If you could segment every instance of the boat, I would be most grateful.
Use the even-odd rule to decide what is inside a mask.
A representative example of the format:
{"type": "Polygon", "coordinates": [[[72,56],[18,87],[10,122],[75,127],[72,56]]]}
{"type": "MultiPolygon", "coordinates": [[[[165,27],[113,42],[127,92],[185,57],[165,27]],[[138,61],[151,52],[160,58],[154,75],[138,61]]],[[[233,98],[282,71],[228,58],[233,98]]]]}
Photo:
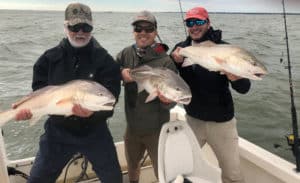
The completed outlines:
{"type": "MultiPolygon", "coordinates": [[[[244,175],[246,183],[300,183],[300,173],[295,172],[295,164],[291,163],[272,153],[240,137],[239,138],[239,146],[242,171],[244,175]]],[[[6,157],[4,142],[1,134],[0,136],[0,177],[1,183],[24,183],[34,161],[34,157],[10,161],[6,157]],[[11,175],[8,175],[8,169],[9,171],[11,175]]],[[[69,182],[82,182],[80,183],[100,182],[97,178],[92,169],[90,164],[86,162],[85,158],[79,155],[74,156],[78,158],[73,158],[63,171],[57,180],[57,183],[69,182]]],[[[154,174],[149,158],[146,156],[141,170],[140,183],[154,183],[158,182],[154,174]]],[[[116,142],[115,144],[123,175],[123,183],[129,183],[127,172],[126,160],[124,153],[124,142],[116,142]]],[[[185,112],[183,108],[178,105],[171,110],[170,123],[175,122],[185,122],[185,112]]],[[[211,164],[217,168],[218,164],[215,156],[209,145],[205,145],[202,149],[201,147],[203,157],[211,164]]]]}

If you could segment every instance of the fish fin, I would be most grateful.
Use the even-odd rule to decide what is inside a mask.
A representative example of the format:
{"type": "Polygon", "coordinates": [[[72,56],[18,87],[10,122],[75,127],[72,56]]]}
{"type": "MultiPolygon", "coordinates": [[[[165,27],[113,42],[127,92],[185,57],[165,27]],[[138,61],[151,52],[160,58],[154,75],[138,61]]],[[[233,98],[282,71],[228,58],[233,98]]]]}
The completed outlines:
{"type": "Polygon", "coordinates": [[[157,97],[157,92],[154,92],[150,94],[149,95],[146,100],[145,103],[147,103],[153,100],[157,97]]]}
{"type": "Polygon", "coordinates": [[[190,66],[194,64],[190,59],[191,58],[185,58],[183,64],[182,62],[182,67],[185,67],[190,66]]]}
{"type": "Polygon", "coordinates": [[[130,70],[130,74],[131,76],[136,74],[138,73],[147,74],[151,73],[152,67],[151,67],[147,65],[142,65],[144,66],[140,66],[130,70]]]}
{"type": "Polygon", "coordinates": [[[137,70],[148,71],[152,69],[152,67],[148,65],[143,65],[138,67],[137,67],[134,69],[132,70],[137,70]]]}
{"type": "Polygon", "coordinates": [[[212,41],[209,40],[205,41],[204,41],[198,44],[192,45],[196,47],[199,46],[211,47],[216,45],[217,44],[212,41]]]}
{"type": "Polygon", "coordinates": [[[142,84],[138,84],[138,93],[142,92],[145,88],[144,88],[142,84]]]}
{"type": "Polygon", "coordinates": [[[49,93],[56,89],[58,87],[56,86],[50,85],[45,87],[30,93],[14,103],[13,102],[13,106],[14,110],[16,108],[25,102],[31,99],[44,93],[49,93]]]}

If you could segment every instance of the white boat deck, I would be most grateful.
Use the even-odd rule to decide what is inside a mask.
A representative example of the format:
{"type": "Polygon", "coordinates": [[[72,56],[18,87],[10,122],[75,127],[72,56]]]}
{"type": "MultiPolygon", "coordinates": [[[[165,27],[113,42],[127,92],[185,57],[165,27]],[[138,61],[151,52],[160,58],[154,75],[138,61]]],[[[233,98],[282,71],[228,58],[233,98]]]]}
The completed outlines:
{"type": "MultiPolygon", "coordinates": [[[[242,171],[244,175],[246,183],[300,183],[300,173],[295,171],[295,165],[257,146],[242,138],[239,138],[239,147],[242,171]]],[[[12,161],[6,159],[6,156],[2,136],[0,133],[0,183],[25,183],[26,181],[23,177],[17,176],[8,176],[6,166],[12,167],[28,175],[34,160],[34,158],[29,158],[12,161]]],[[[153,170],[148,160],[145,161],[145,167],[141,170],[140,183],[157,183],[153,170]]],[[[124,173],[123,179],[123,183],[129,183],[126,171],[127,167],[124,152],[124,146],[123,142],[115,143],[121,168],[124,173]]],[[[78,159],[68,170],[67,177],[68,178],[67,183],[73,183],[79,176],[82,170],[81,165],[82,159],[78,159]]],[[[171,121],[179,120],[184,121],[185,119],[183,109],[179,107],[176,107],[172,110],[171,121]]],[[[217,165],[217,161],[215,156],[209,146],[205,145],[203,148],[205,158],[211,163],[217,165]]],[[[97,179],[89,164],[86,172],[90,180],[83,181],[80,183],[101,182],[97,179]]],[[[64,179],[65,169],[57,181],[57,183],[63,183],[64,179]]]]}

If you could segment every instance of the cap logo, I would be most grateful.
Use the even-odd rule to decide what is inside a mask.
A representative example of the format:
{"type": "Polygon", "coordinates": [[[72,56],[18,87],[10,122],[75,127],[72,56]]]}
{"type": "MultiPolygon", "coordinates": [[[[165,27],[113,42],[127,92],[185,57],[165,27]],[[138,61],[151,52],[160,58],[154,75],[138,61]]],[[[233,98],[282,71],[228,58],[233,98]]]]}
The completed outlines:
{"type": "Polygon", "coordinates": [[[74,13],[76,15],[78,12],[77,8],[76,10],[75,8],[73,11],[73,15],[74,13]]]}

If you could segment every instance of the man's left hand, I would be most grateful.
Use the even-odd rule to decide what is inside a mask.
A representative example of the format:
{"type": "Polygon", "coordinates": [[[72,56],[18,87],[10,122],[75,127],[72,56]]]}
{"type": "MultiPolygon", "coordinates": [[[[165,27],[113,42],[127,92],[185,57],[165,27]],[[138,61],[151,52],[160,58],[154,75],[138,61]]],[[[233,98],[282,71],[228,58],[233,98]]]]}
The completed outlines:
{"type": "Polygon", "coordinates": [[[237,76],[231,73],[225,72],[224,71],[221,73],[224,73],[230,81],[235,81],[243,78],[238,76],[237,76]]]}
{"type": "Polygon", "coordinates": [[[93,111],[88,110],[82,107],[78,104],[75,104],[72,109],[72,111],[75,116],[84,117],[90,117],[93,113],[93,111]]]}
{"type": "Polygon", "coordinates": [[[172,103],[173,101],[168,99],[165,97],[159,92],[158,93],[158,97],[159,99],[162,103],[167,105],[168,104],[172,103]]]}

